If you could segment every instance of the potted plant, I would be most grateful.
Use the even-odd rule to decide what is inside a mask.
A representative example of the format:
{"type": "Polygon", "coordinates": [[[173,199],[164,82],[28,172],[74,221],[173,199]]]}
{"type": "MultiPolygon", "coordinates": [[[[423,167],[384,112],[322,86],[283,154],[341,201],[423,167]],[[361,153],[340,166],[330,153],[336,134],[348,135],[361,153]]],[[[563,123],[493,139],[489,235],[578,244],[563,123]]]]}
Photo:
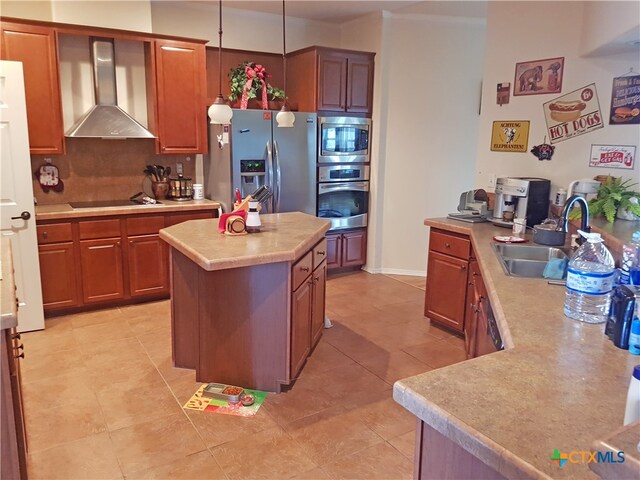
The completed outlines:
{"type": "MultiPolygon", "coordinates": [[[[628,220],[636,220],[640,219],[640,194],[631,188],[638,184],[631,183],[631,181],[609,176],[600,185],[596,198],[589,201],[590,216],[604,215],[608,222],[613,223],[616,218],[628,220]]],[[[576,213],[579,218],[579,209],[576,213]]]]}
{"type": "Polygon", "coordinates": [[[245,61],[230,70],[228,74],[231,92],[228,99],[232,102],[241,101],[241,108],[245,108],[248,100],[258,99],[262,104],[263,109],[268,109],[267,98],[273,101],[284,98],[284,91],[271,85],[267,81],[271,76],[266,70],[263,65],[253,62],[245,61]],[[245,99],[244,107],[242,105],[243,95],[245,99]]]}

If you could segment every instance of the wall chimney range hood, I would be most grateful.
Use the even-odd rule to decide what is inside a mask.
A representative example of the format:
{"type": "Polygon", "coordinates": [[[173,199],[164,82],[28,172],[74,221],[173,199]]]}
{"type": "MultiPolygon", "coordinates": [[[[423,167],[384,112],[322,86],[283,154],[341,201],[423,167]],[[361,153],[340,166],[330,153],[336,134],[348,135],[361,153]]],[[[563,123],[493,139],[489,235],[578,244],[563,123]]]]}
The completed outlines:
{"type": "Polygon", "coordinates": [[[130,138],[155,138],[155,136],[117,105],[114,44],[113,39],[95,37],[91,37],[90,40],[95,99],[96,104],[66,133],[66,137],[81,138],[123,139],[130,138]]]}

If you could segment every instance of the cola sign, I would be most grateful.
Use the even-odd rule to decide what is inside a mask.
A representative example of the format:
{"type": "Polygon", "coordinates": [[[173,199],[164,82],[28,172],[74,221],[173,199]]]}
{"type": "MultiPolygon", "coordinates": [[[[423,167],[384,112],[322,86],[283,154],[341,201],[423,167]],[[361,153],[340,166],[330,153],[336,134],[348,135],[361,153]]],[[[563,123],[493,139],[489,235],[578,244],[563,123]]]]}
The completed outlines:
{"type": "Polygon", "coordinates": [[[603,167],[611,169],[615,168],[620,169],[632,169],[634,161],[636,146],[630,146],[598,145],[592,145],[589,166],[592,167],[603,167]]]}
{"type": "Polygon", "coordinates": [[[595,84],[591,84],[543,104],[548,133],[551,145],[604,127],[595,84]]]}

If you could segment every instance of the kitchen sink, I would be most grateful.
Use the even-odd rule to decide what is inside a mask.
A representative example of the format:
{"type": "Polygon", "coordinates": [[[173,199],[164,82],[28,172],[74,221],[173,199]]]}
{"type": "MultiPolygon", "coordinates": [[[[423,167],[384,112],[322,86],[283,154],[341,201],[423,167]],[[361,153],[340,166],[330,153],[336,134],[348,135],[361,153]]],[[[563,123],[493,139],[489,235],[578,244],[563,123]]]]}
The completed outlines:
{"type": "Polygon", "coordinates": [[[512,276],[534,278],[543,278],[543,274],[545,267],[549,261],[556,258],[561,259],[568,259],[569,255],[567,250],[556,247],[536,245],[526,245],[504,244],[492,243],[492,247],[496,254],[506,274],[512,276]]]}

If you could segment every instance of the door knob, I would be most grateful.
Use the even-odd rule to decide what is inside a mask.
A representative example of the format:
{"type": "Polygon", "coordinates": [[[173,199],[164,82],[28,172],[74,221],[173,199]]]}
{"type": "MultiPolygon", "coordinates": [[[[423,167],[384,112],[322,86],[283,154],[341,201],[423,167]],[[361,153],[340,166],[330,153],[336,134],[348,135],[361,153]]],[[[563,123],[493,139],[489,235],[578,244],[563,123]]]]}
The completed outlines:
{"type": "Polygon", "coordinates": [[[31,218],[31,214],[27,211],[23,211],[20,215],[21,216],[11,217],[12,221],[13,220],[21,219],[27,221],[25,220],[29,220],[31,218]]]}

